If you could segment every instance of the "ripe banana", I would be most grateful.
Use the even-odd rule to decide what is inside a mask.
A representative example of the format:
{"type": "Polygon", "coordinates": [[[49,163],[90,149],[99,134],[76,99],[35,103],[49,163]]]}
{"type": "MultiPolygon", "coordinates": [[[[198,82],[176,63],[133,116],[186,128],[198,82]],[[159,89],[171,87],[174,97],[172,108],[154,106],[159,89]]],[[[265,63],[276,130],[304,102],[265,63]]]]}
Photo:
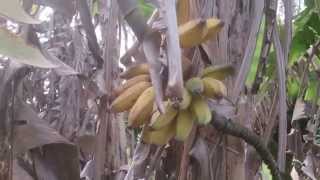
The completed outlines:
{"type": "Polygon", "coordinates": [[[144,63],[136,65],[130,67],[124,72],[120,74],[120,77],[125,79],[129,79],[134,77],[135,76],[143,74],[149,74],[149,65],[147,63],[144,63]]]}
{"type": "Polygon", "coordinates": [[[208,124],[211,120],[212,116],[210,109],[205,99],[204,99],[200,96],[193,96],[193,100],[191,106],[191,110],[195,117],[198,123],[204,125],[208,124]]]}
{"type": "Polygon", "coordinates": [[[153,109],[153,105],[155,96],[154,89],[153,87],[149,87],[141,94],[131,109],[128,116],[128,126],[130,127],[134,127],[134,128],[138,127],[142,125],[147,121],[148,121],[151,116],[153,109]]]}
{"type": "Polygon", "coordinates": [[[227,89],[223,82],[209,77],[206,77],[202,79],[204,86],[204,95],[209,98],[213,98],[220,99],[223,97],[227,95],[227,89]]]}
{"type": "Polygon", "coordinates": [[[211,18],[206,20],[206,25],[202,35],[203,35],[203,40],[204,42],[211,39],[217,35],[221,30],[223,28],[224,24],[221,20],[215,18],[211,18]]]}
{"type": "Polygon", "coordinates": [[[175,135],[176,127],[175,122],[174,122],[158,130],[151,130],[150,128],[148,129],[147,127],[143,129],[142,138],[142,139],[145,143],[159,145],[164,145],[168,143],[170,139],[172,139],[175,135]]]}
{"type": "Polygon", "coordinates": [[[121,112],[129,110],[134,104],[135,102],[143,91],[152,85],[151,84],[150,82],[140,82],[135,85],[131,87],[126,90],[121,94],[112,102],[111,107],[111,111],[116,112],[121,112]]]}
{"type": "Polygon", "coordinates": [[[217,35],[217,33],[221,30],[223,26],[223,22],[221,20],[214,18],[203,20],[205,19],[197,19],[191,20],[186,23],[179,26],[179,34],[180,44],[182,48],[188,48],[196,46],[212,38],[217,35]]]}
{"type": "Polygon", "coordinates": [[[147,74],[141,74],[143,75],[139,75],[132,78],[126,81],[125,83],[114,89],[113,95],[116,96],[120,95],[123,92],[127,89],[136,84],[143,81],[146,82],[150,82],[150,76],[147,74]]]}
{"type": "Polygon", "coordinates": [[[189,107],[191,103],[192,97],[189,91],[185,88],[184,87],[183,92],[182,100],[179,104],[179,108],[183,110],[188,108],[189,107]]]}
{"type": "Polygon", "coordinates": [[[197,77],[195,77],[190,79],[186,82],[186,86],[187,90],[188,90],[193,94],[194,94],[198,95],[202,93],[204,89],[203,80],[202,82],[201,78],[197,77]]]}
{"type": "Polygon", "coordinates": [[[235,70],[233,66],[229,65],[223,65],[219,66],[210,66],[204,69],[203,73],[202,73],[201,77],[210,77],[219,80],[223,80],[227,77],[234,74],[235,70]]]}
{"type": "Polygon", "coordinates": [[[183,110],[181,111],[180,111],[177,117],[176,128],[176,134],[175,139],[182,141],[185,141],[188,137],[191,132],[192,128],[194,124],[193,116],[192,113],[187,110],[183,110]]]}
{"type": "Polygon", "coordinates": [[[179,36],[180,44],[182,48],[189,48],[198,45],[202,43],[202,32],[205,27],[206,21],[202,19],[194,19],[196,20],[191,20],[186,23],[179,26],[179,36]]]}
{"type": "Polygon", "coordinates": [[[178,112],[178,110],[174,108],[170,102],[166,102],[166,106],[165,113],[162,114],[158,111],[156,111],[152,116],[150,126],[151,128],[156,130],[160,129],[169,124],[174,120],[178,112]]]}

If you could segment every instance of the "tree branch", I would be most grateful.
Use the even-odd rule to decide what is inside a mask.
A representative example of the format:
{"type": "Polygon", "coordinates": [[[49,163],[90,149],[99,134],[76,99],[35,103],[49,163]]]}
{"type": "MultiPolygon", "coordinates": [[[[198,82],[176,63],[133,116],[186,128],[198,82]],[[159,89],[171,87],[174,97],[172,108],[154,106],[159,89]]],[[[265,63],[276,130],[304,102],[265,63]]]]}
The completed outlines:
{"type": "Polygon", "coordinates": [[[274,159],[274,158],[262,139],[247,128],[220,115],[214,112],[213,111],[213,115],[214,119],[210,122],[217,130],[222,132],[242,139],[247,143],[253,146],[256,150],[264,162],[269,168],[271,172],[274,179],[275,180],[282,180],[282,178],[280,172],[274,159]]]}

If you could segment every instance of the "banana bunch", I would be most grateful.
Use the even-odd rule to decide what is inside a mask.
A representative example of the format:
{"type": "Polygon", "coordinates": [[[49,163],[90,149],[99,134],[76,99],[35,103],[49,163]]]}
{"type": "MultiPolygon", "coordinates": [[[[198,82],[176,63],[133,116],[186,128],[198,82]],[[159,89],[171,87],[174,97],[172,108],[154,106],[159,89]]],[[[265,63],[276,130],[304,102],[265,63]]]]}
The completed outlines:
{"type": "Polygon", "coordinates": [[[192,130],[195,125],[207,125],[212,119],[212,114],[207,102],[207,98],[220,99],[226,96],[227,91],[226,87],[222,81],[228,76],[232,74],[233,70],[232,66],[212,66],[205,68],[200,77],[189,78],[185,83],[182,100],[177,103],[174,103],[169,100],[165,101],[165,111],[163,114],[158,111],[155,104],[155,91],[150,81],[149,68],[147,64],[140,64],[130,68],[126,71],[119,75],[127,80],[114,90],[114,94],[117,96],[111,105],[111,111],[117,113],[127,111],[129,112],[128,119],[128,126],[134,128],[138,128],[143,126],[142,135],[142,140],[146,143],[160,145],[164,145],[174,138],[180,141],[185,141],[189,136],[192,130]]]}
{"type": "Polygon", "coordinates": [[[190,48],[201,44],[213,38],[220,32],[223,27],[224,23],[220,20],[215,18],[204,19],[198,18],[200,19],[194,19],[187,22],[183,24],[179,25],[178,29],[179,33],[180,44],[182,48],[190,48]]]}

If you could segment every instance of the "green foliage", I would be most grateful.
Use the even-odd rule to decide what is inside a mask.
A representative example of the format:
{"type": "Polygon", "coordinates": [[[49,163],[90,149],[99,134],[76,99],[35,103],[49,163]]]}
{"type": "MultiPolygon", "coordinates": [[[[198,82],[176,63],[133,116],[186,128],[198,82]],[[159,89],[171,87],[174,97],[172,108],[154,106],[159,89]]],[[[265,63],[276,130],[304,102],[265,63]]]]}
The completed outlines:
{"type": "MultiPolygon", "coordinates": [[[[307,8],[298,14],[294,19],[293,34],[291,49],[288,62],[288,67],[286,68],[291,68],[293,64],[302,59],[301,58],[306,52],[316,41],[320,39],[320,18],[319,14],[320,0],[306,0],[305,4],[307,8]]],[[[287,90],[288,100],[295,100],[299,94],[301,83],[301,74],[291,73],[287,78],[287,90]]],[[[246,83],[248,85],[252,85],[253,82],[256,75],[257,67],[259,62],[259,58],[262,46],[263,37],[263,33],[264,32],[260,31],[257,42],[257,45],[248,77],[246,83]]],[[[317,76],[311,69],[309,74],[307,74],[308,80],[306,92],[303,96],[304,96],[305,100],[312,100],[316,98],[317,82],[317,76]]],[[[277,75],[276,58],[275,52],[272,46],[269,54],[267,62],[267,71],[265,75],[264,79],[272,79],[276,80],[277,75]]],[[[283,39],[283,24],[280,24],[280,34],[282,35],[281,39],[283,39]]],[[[320,65],[319,58],[315,58],[315,59],[320,65]]],[[[261,28],[265,25],[263,24],[261,28]]]]}
{"type": "Polygon", "coordinates": [[[262,180],[272,180],[272,176],[270,171],[266,164],[263,163],[262,166],[261,172],[262,180]]]}
{"type": "Polygon", "coordinates": [[[317,95],[317,88],[319,79],[317,77],[316,73],[313,71],[308,74],[308,85],[306,93],[304,98],[306,101],[310,101],[313,102],[317,95]]]}
{"type": "Polygon", "coordinates": [[[288,77],[287,84],[287,91],[288,99],[291,100],[295,100],[298,96],[300,85],[298,80],[294,77],[288,77]]]}
{"type": "Polygon", "coordinates": [[[295,21],[294,26],[294,30],[295,32],[293,37],[290,55],[289,60],[289,65],[292,65],[293,63],[298,61],[299,57],[301,57],[311,45],[315,43],[318,38],[319,40],[320,32],[320,25],[319,27],[320,21],[319,14],[317,13],[312,9],[307,8],[301,13],[295,21]]]}
{"type": "Polygon", "coordinates": [[[93,0],[91,6],[91,11],[92,17],[93,17],[99,13],[99,1],[97,0],[93,0]]]}
{"type": "Polygon", "coordinates": [[[264,19],[264,17],[260,26],[260,32],[259,32],[256,46],[256,50],[255,50],[252,62],[249,73],[247,77],[246,84],[247,86],[251,86],[254,81],[257,71],[257,69],[259,61],[263,40],[265,26],[264,19]]]}
{"type": "Polygon", "coordinates": [[[154,7],[149,3],[147,3],[143,0],[138,0],[138,6],[141,11],[145,17],[150,17],[152,14],[154,10],[154,7]]]}

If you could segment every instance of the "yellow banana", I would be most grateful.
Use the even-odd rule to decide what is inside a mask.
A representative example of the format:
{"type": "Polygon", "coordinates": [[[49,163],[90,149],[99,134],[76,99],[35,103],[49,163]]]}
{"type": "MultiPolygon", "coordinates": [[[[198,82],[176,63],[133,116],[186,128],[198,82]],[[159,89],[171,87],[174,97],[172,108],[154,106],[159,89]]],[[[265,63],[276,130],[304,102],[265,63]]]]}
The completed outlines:
{"type": "Polygon", "coordinates": [[[147,63],[143,63],[141,64],[135,65],[128,68],[127,70],[120,74],[120,77],[125,79],[129,79],[134,77],[135,76],[143,74],[149,74],[149,65],[147,63]]]}
{"type": "Polygon", "coordinates": [[[151,84],[150,82],[140,82],[135,85],[131,87],[126,90],[121,94],[112,102],[111,107],[111,111],[116,112],[121,112],[129,110],[134,104],[135,102],[143,91],[152,85],[151,84]]]}
{"type": "Polygon", "coordinates": [[[191,20],[179,26],[179,36],[180,44],[182,48],[189,48],[198,45],[202,43],[202,32],[205,27],[205,25],[206,21],[201,19],[194,19],[196,20],[191,20]]]}
{"type": "Polygon", "coordinates": [[[153,105],[155,96],[154,89],[153,87],[149,87],[141,94],[131,109],[128,116],[128,126],[131,127],[138,127],[142,125],[147,121],[148,121],[152,113],[153,109],[153,105]]]}
{"type": "Polygon", "coordinates": [[[189,91],[185,88],[184,87],[183,92],[182,100],[179,104],[179,108],[182,109],[186,109],[190,106],[192,98],[192,97],[189,91]]]}
{"type": "Polygon", "coordinates": [[[231,65],[223,65],[219,66],[210,66],[204,69],[203,73],[202,73],[201,77],[210,77],[219,80],[223,80],[227,77],[233,75],[235,71],[234,67],[231,65]]]}
{"type": "Polygon", "coordinates": [[[184,141],[187,139],[191,132],[192,128],[194,124],[193,116],[192,113],[187,110],[183,110],[181,111],[180,111],[177,117],[176,128],[176,134],[175,139],[182,141],[184,141]]]}
{"type": "Polygon", "coordinates": [[[211,18],[206,20],[206,25],[203,31],[202,36],[204,37],[202,37],[204,42],[213,38],[220,32],[224,25],[224,23],[220,20],[215,18],[211,18]]]}
{"type": "Polygon", "coordinates": [[[147,74],[141,74],[143,75],[139,75],[132,78],[126,81],[125,83],[114,89],[114,91],[113,95],[116,96],[120,95],[123,92],[127,89],[136,84],[143,81],[148,82],[150,82],[150,76],[147,74]]]}
{"type": "Polygon", "coordinates": [[[198,123],[204,125],[208,124],[211,120],[212,116],[210,109],[205,99],[204,99],[200,96],[193,96],[193,98],[191,106],[191,110],[195,117],[198,123]]]}
{"type": "Polygon", "coordinates": [[[179,34],[180,44],[182,48],[188,48],[196,46],[212,38],[217,35],[217,33],[221,30],[223,26],[223,22],[220,20],[215,18],[211,18],[209,19],[197,19],[191,20],[179,26],[179,34]]]}
{"type": "Polygon", "coordinates": [[[162,114],[158,111],[155,112],[152,116],[150,126],[151,128],[156,130],[160,129],[169,124],[174,120],[178,112],[178,110],[174,108],[170,102],[166,102],[166,107],[165,112],[166,113],[162,114]]]}
{"type": "Polygon", "coordinates": [[[204,86],[204,94],[206,97],[219,99],[227,95],[227,89],[225,85],[221,81],[208,77],[206,77],[202,79],[204,86]]]}
{"type": "Polygon", "coordinates": [[[194,94],[198,95],[202,93],[204,89],[203,81],[200,79],[202,78],[196,77],[192,78],[191,78],[186,82],[186,86],[187,90],[188,90],[193,94],[194,94]]]}
{"type": "Polygon", "coordinates": [[[175,135],[175,129],[176,131],[175,122],[172,123],[158,130],[154,130],[146,128],[143,129],[142,138],[143,142],[150,144],[160,145],[164,145],[168,143],[175,135]]]}

